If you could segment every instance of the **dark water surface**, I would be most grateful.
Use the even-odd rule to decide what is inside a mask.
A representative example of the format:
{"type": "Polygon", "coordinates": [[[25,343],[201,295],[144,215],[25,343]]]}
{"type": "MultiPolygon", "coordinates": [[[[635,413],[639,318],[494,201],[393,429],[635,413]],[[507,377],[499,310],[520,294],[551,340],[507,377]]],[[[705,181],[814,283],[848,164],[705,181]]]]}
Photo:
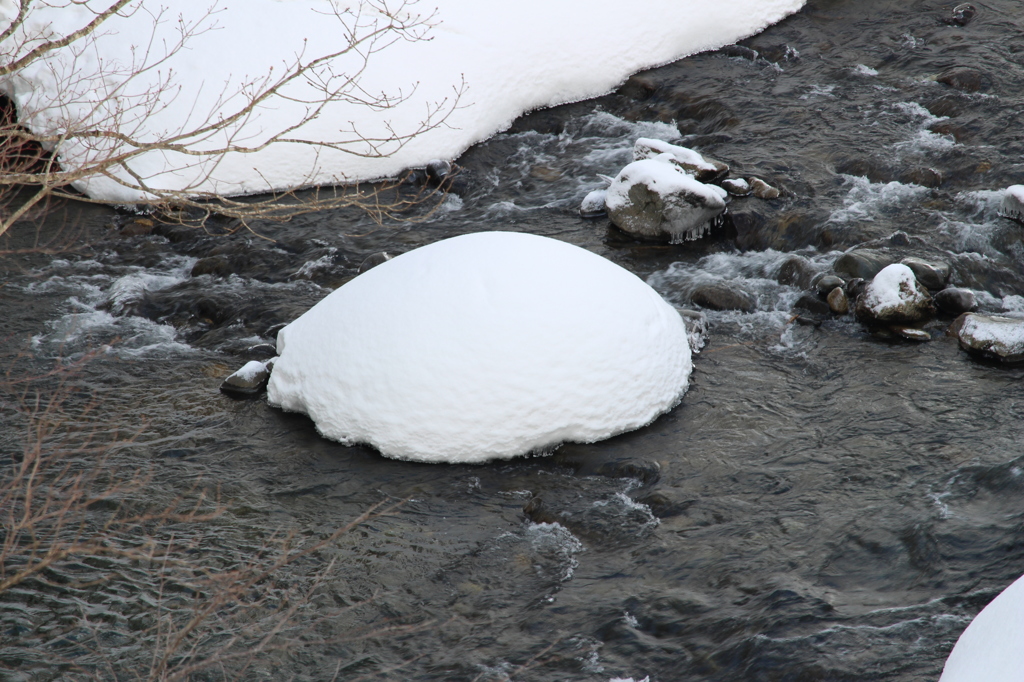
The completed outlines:
{"type": "MultiPolygon", "coordinates": [[[[975,289],[985,311],[1024,314],[1023,228],[997,215],[1002,188],[1024,180],[1024,15],[1016,0],[977,1],[978,16],[965,27],[942,23],[952,6],[933,1],[821,0],[747,42],[749,48],[699,55],[634,77],[614,95],[532,114],[463,156],[462,197],[450,197],[427,222],[379,228],[355,213],[325,213],[225,236],[161,225],[150,236],[121,236],[107,225],[132,222],[106,209],[81,206],[7,238],[0,303],[4,361],[18,377],[90,357],[72,375],[63,417],[67,430],[89,429],[100,442],[135,437],[114,449],[110,465],[152,472],[146,497],[157,505],[198,485],[218,488],[225,512],[210,524],[174,529],[214,571],[253,554],[278,528],[320,538],[381,500],[405,503],[280,572],[282,582],[310,590],[301,617],[314,625],[304,645],[269,651],[245,675],[250,678],[444,680],[924,680],[937,678],[951,646],[974,614],[1024,570],[1024,454],[1020,444],[1024,370],[978,363],[942,333],[949,319],[932,322],[930,344],[877,340],[848,316],[805,327],[792,322],[791,308],[803,291],[775,280],[788,252],[799,252],[824,272],[844,249],[860,245],[950,262],[955,284],[975,289]],[[273,341],[276,325],[289,321],[352,276],[368,253],[400,252],[457,234],[492,229],[528,231],[581,245],[637,273],[679,306],[700,283],[724,282],[757,295],[756,313],[710,312],[711,340],[696,359],[692,387],[679,407],[644,429],[593,445],[564,445],[551,456],[474,466],[424,465],[388,460],[369,449],[321,440],[309,419],[219,394],[220,379],[273,341]],[[787,190],[781,200],[733,199],[730,224],[708,240],[681,246],[635,242],[606,223],[577,218],[579,200],[629,161],[632,141],[642,135],[678,141],[732,165],[734,175],[757,174],[787,190]],[[84,230],[89,245],[53,256],[30,247],[60,230],[84,230]],[[941,75],[954,66],[977,70],[958,81],[941,75]]],[[[162,589],[151,573],[115,560],[110,566],[69,566],[0,597],[0,679],[53,679],[62,676],[59,658],[124,680],[143,673],[156,636],[137,621],[162,589]],[[115,570],[117,578],[83,586],[89,571],[115,570]]],[[[2,452],[21,453],[27,421],[13,392],[3,406],[2,452]]]]}

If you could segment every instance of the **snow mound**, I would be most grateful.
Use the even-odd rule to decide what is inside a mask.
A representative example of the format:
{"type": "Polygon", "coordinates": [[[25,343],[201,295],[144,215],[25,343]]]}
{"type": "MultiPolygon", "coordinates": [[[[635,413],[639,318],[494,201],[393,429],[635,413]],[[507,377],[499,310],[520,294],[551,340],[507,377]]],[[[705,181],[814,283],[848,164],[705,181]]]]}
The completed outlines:
{"type": "MultiPolygon", "coordinates": [[[[584,99],[608,92],[632,73],[751,36],[799,9],[806,0],[645,0],[625,6],[609,0],[588,4],[534,0],[482,3],[478,0],[440,0],[436,3],[335,2],[330,0],[248,0],[234,3],[182,0],[165,6],[144,0],[105,22],[94,37],[53,52],[0,82],[0,89],[13,97],[25,124],[41,134],[92,130],[118,120],[117,128],[142,145],[199,130],[174,141],[199,150],[232,144],[258,148],[278,132],[290,139],[252,153],[232,152],[208,163],[175,151],[147,151],[129,164],[149,187],[228,195],[390,177],[439,157],[454,158],[470,146],[508,127],[516,116],[536,108],[584,99]],[[342,50],[349,35],[367,40],[260,104],[221,134],[204,130],[204,123],[227,119],[271,73],[276,79],[298,60],[305,62],[342,50]],[[387,26],[420,20],[426,35],[389,33],[387,26]],[[341,88],[340,97],[318,112],[315,103],[332,88],[341,88]],[[358,101],[384,96],[389,106],[382,108],[358,101]],[[312,114],[312,120],[295,129],[291,128],[312,114]],[[429,130],[408,140],[426,123],[429,130]]],[[[44,38],[57,39],[87,24],[108,1],[37,3],[6,43],[8,63],[44,38]]],[[[75,185],[93,198],[129,204],[145,196],[117,182],[130,174],[115,166],[75,185]]],[[[89,137],[63,144],[59,153],[64,168],[78,168],[114,151],[89,137]]],[[[0,0],[0,26],[8,26],[16,13],[17,3],[0,0]]]]}
{"type": "Polygon", "coordinates": [[[692,365],[685,326],[680,315],[641,279],[602,257],[553,239],[520,233],[486,232],[452,238],[397,256],[348,282],[278,333],[278,358],[267,389],[270,404],[310,415],[322,435],[348,444],[368,443],[388,457],[428,462],[468,463],[522,455],[567,441],[592,442],[643,426],[676,405],[687,388],[692,365]]]}
{"type": "Polygon", "coordinates": [[[961,635],[946,661],[940,682],[1020,682],[1024,668],[1024,649],[1020,646],[1024,638],[1024,576],[1015,581],[982,610],[961,635]]]}

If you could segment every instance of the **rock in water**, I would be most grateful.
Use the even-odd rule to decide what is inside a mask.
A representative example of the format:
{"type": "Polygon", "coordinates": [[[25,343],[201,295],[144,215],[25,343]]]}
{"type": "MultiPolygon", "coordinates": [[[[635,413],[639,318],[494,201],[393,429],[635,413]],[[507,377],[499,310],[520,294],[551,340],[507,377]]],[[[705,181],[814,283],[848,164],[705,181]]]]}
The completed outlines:
{"type": "Polygon", "coordinates": [[[605,216],[607,213],[605,206],[605,199],[607,190],[599,189],[588,193],[583,200],[579,209],[580,216],[584,218],[596,218],[605,216]]]}
{"type": "Polygon", "coordinates": [[[347,282],[278,334],[278,359],[268,386],[269,404],[310,415],[322,435],[346,443],[368,443],[389,457],[428,462],[476,462],[522,455],[566,441],[592,442],[645,425],[677,404],[687,387],[692,365],[686,327],[680,315],[642,280],[617,265],[583,249],[552,239],[519,233],[485,232],[451,238],[405,253],[347,282]]]}
{"type": "Polygon", "coordinates": [[[384,251],[371,254],[364,259],[359,266],[357,274],[362,274],[375,267],[393,258],[393,256],[384,251]]]}
{"type": "Polygon", "coordinates": [[[944,23],[951,25],[963,27],[970,23],[977,14],[977,9],[971,4],[965,2],[954,7],[948,16],[944,19],[944,23]]]}
{"type": "Polygon", "coordinates": [[[697,354],[701,351],[706,344],[709,331],[707,316],[702,312],[696,310],[676,308],[683,320],[686,328],[689,345],[692,353],[697,354]]]}
{"type": "Polygon", "coordinates": [[[967,289],[953,287],[949,287],[934,294],[933,299],[939,310],[947,314],[957,316],[966,312],[972,312],[977,309],[978,305],[977,300],[973,292],[967,289]]]}
{"type": "Polygon", "coordinates": [[[221,391],[230,395],[249,397],[261,392],[270,374],[270,370],[266,363],[258,361],[250,361],[237,371],[226,378],[220,387],[221,391]]]}
{"type": "Polygon", "coordinates": [[[915,257],[907,257],[900,262],[909,267],[913,272],[919,283],[920,283],[930,290],[935,291],[943,289],[950,275],[951,270],[948,263],[940,262],[931,262],[915,257]]]}
{"type": "Polygon", "coordinates": [[[892,264],[882,269],[867,286],[864,292],[857,298],[856,311],[857,317],[864,322],[878,324],[886,324],[916,322],[930,317],[935,311],[931,296],[918,282],[910,268],[901,264],[892,264]]]}
{"type": "Polygon", "coordinates": [[[844,290],[841,286],[837,286],[827,295],[827,302],[831,311],[838,315],[846,315],[849,311],[849,304],[848,299],[844,290]]]}
{"type": "Polygon", "coordinates": [[[947,659],[939,682],[1019,682],[1024,665],[1024,652],[1020,645],[1024,638],[1024,576],[1010,585],[980,612],[961,635],[947,659]]]}
{"type": "Polygon", "coordinates": [[[1024,223],[1024,185],[1014,185],[1007,188],[1005,191],[999,215],[1020,222],[1024,223]]]}
{"type": "Polygon", "coordinates": [[[667,235],[674,244],[702,237],[711,227],[713,222],[725,209],[724,190],[698,181],[686,173],[672,161],[671,155],[664,154],[656,158],[636,161],[623,168],[607,190],[606,207],[610,219],[621,229],[633,235],[644,237],[661,237],[667,235]]]}
{"type": "Polygon", "coordinates": [[[870,280],[893,261],[886,253],[864,249],[856,249],[848,252],[839,257],[833,265],[833,270],[839,275],[848,278],[862,278],[866,280],[870,280]]]}
{"type": "Polygon", "coordinates": [[[672,161],[699,181],[705,183],[715,180],[728,174],[729,168],[726,164],[705,158],[699,153],[691,149],[675,145],[651,138],[638,138],[634,144],[633,157],[635,161],[656,158],[663,154],[671,155],[672,161]]]}
{"type": "Polygon", "coordinates": [[[953,322],[950,330],[958,339],[960,345],[965,351],[987,358],[1009,363],[1018,363],[1024,361],[1024,320],[1001,316],[991,316],[972,313],[964,313],[953,322]]]}
{"type": "Polygon", "coordinates": [[[756,301],[753,296],[739,288],[716,284],[708,284],[696,288],[691,295],[691,300],[702,307],[714,310],[739,310],[743,312],[753,312],[756,308],[756,301]]]}

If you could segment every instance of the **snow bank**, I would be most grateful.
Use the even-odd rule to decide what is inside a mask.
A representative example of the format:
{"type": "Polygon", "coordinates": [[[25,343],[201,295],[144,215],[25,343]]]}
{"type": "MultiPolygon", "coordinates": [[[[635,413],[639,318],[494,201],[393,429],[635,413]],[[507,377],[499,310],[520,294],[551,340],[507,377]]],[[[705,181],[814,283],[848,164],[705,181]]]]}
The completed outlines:
{"type": "MultiPolygon", "coordinates": [[[[645,0],[627,5],[607,0],[586,5],[531,0],[481,3],[477,0],[438,0],[428,40],[393,42],[385,34],[362,72],[361,55],[351,53],[336,59],[333,74],[358,74],[359,89],[347,92],[407,98],[384,112],[350,101],[336,101],[288,137],[336,144],[336,149],[281,142],[252,154],[231,153],[214,165],[174,152],[148,151],[130,165],[152,187],[233,194],[390,176],[438,157],[454,158],[471,145],[507,127],[516,116],[531,109],[595,96],[610,90],[631,73],[750,36],[802,7],[804,0],[729,0],[712,4],[694,0],[645,0]],[[435,104],[449,114],[445,124],[403,144],[385,143],[375,149],[358,139],[414,133],[435,104]],[[464,80],[466,88],[453,112],[453,94],[464,80]]],[[[86,129],[117,117],[120,130],[145,141],[162,140],[234,110],[245,100],[239,85],[265,76],[273,68],[276,76],[301,53],[307,59],[336,52],[344,45],[345,27],[361,23],[363,34],[392,20],[371,0],[359,5],[360,14],[334,17],[329,0],[255,0],[211,6],[210,0],[181,0],[166,11],[150,0],[140,0],[129,15],[110,18],[89,49],[64,49],[23,69],[0,85],[15,100],[26,124],[40,132],[86,129]],[[194,27],[184,50],[172,50],[182,28],[194,27]],[[157,101],[145,94],[163,90],[157,101]]],[[[259,105],[253,116],[232,127],[233,142],[254,146],[303,119],[319,94],[314,83],[303,83],[259,105]]],[[[60,7],[35,9],[20,30],[4,45],[5,58],[25,36],[60,36],[87,23],[92,15],[89,8],[55,1],[60,7]]],[[[89,196],[115,202],[135,202],[143,197],[111,178],[96,176],[77,184],[89,196]]],[[[110,153],[76,141],[61,147],[62,165],[70,169],[110,153]]],[[[226,135],[212,134],[183,140],[193,148],[210,149],[230,141],[226,135]]],[[[416,12],[430,18],[434,3],[405,6],[396,13],[401,20],[416,12]]],[[[9,23],[17,3],[0,0],[0,23],[9,23]]]]}
{"type": "Polygon", "coordinates": [[[1024,576],[1015,581],[982,610],[961,635],[948,658],[939,682],[1019,682],[1024,676],[1024,649],[1021,645],[1024,640],[1024,576]]]}
{"type": "Polygon", "coordinates": [[[521,455],[566,441],[591,442],[642,426],[673,407],[687,389],[692,360],[681,316],[642,280],[615,264],[578,247],[530,234],[486,232],[451,238],[398,256],[347,282],[278,334],[278,358],[267,389],[270,404],[310,415],[322,435],[346,443],[370,443],[388,457],[430,462],[478,462],[521,455]]]}

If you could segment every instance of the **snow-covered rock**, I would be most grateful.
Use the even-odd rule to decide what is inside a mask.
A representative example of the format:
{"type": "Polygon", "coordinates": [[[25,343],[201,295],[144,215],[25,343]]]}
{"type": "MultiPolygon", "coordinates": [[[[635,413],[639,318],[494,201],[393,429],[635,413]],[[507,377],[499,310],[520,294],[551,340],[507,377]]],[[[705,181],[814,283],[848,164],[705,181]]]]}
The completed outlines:
{"type": "Polygon", "coordinates": [[[1010,585],[980,612],[961,635],[947,659],[939,682],[1020,682],[1024,676],[1024,576],[1010,585]]]}
{"type": "Polygon", "coordinates": [[[1024,222],[1024,185],[1014,185],[1007,188],[1004,193],[1000,213],[1000,215],[1020,222],[1024,222]]]}
{"type": "Polygon", "coordinates": [[[919,284],[913,272],[908,266],[901,264],[891,264],[882,269],[866,287],[864,292],[857,298],[856,311],[857,317],[866,322],[883,324],[916,322],[927,318],[935,313],[932,300],[926,289],[919,284]]]}
{"type": "Polygon", "coordinates": [[[956,336],[961,347],[968,352],[987,358],[1010,363],[1024,362],[1024,319],[969,313],[964,313],[957,318],[951,326],[951,330],[956,336]]]}
{"type": "Polygon", "coordinates": [[[310,415],[322,435],[346,443],[369,443],[389,457],[429,462],[477,462],[526,454],[566,441],[590,442],[641,427],[674,406],[686,390],[691,369],[691,354],[683,318],[649,286],[630,272],[586,250],[548,238],[519,233],[487,232],[455,237],[399,255],[348,282],[278,333],[278,359],[267,390],[270,404],[310,415]]]}
{"type": "Polygon", "coordinates": [[[623,231],[642,237],[662,237],[667,235],[673,243],[700,238],[711,228],[712,223],[725,209],[725,189],[699,182],[680,167],[670,153],[664,153],[654,158],[636,161],[623,168],[607,190],[605,204],[610,219],[623,231]]]}
{"type": "Polygon", "coordinates": [[[260,393],[270,374],[270,368],[273,364],[253,360],[248,362],[237,371],[225,378],[221,386],[221,391],[229,394],[246,396],[260,393]]]}
{"type": "Polygon", "coordinates": [[[586,195],[581,203],[579,211],[581,217],[588,218],[594,218],[603,216],[607,214],[605,204],[607,191],[604,189],[598,189],[590,192],[586,195]]]}
{"type": "MultiPolygon", "coordinates": [[[[334,2],[330,0],[250,0],[235,3],[177,0],[163,9],[155,2],[110,18],[92,38],[53,52],[0,83],[0,90],[12,96],[26,125],[41,133],[96,129],[110,116],[121,117],[121,131],[148,143],[227,116],[247,100],[245,84],[280,75],[300,57],[307,61],[339,51],[357,21],[363,28],[354,32],[369,37],[374,21],[379,28],[420,18],[430,27],[425,40],[403,40],[387,32],[336,58],[310,78],[300,79],[222,135],[197,135],[182,142],[206,149],[231,142],[257,146],[275,133],[328,146],[276,143],[255,153],[231,153],[207,164],[175,151],[148,151],[132,164],[151,187],[237,194],[394,176],[436,158],[453,159],[470,146],[506,128],[521,112],[601,95],[639,70],[736,42],[798,10],[806,0],[732,0],[710,4],[699,0],[641,0],[623,11],[620,4],[606,0],[586,6],[586,30],[581,30],[581,4],[528,0],[482,3],[478,0],[440,0],[435,3],[334,2]],[[329,75],[359,75],[353,88],[294,131],[322,92],[316,88],[342,85],[329,75]],[[391,101],[387,109],[360,104],[359,99],[383,92],[391,101]],[[181,31],[191,31],[183,49],[174,50],[181,31]],[[135,102],[140,105],[121,114],[121,106],[135,102]]],[[[84,2],[29,3],[33,11],[5,45],[59,37],[83,26],[110,3],[91,0],[84,2]]],[[[142,198],[112,177],[96,176],[76,184],[91,197],[127,204],[142,198]]],[[[93,137],[61,146],[61,166],[72,169],[92,155],[93,137]]],[[[0,27],[11,23],[19,3],[1,2],[0,27]]]]}
{"type": "Polygon", "coordinates": [[[651,138],[640,138],[635,141],[633,149],[633,160],[640,160],[657,158],[663,154],[669,154],[674,162],[701,182],[709,182],[725,175],[729,172],[729,167],[723,163],[707,159],[694,150],[651,138]]]}

